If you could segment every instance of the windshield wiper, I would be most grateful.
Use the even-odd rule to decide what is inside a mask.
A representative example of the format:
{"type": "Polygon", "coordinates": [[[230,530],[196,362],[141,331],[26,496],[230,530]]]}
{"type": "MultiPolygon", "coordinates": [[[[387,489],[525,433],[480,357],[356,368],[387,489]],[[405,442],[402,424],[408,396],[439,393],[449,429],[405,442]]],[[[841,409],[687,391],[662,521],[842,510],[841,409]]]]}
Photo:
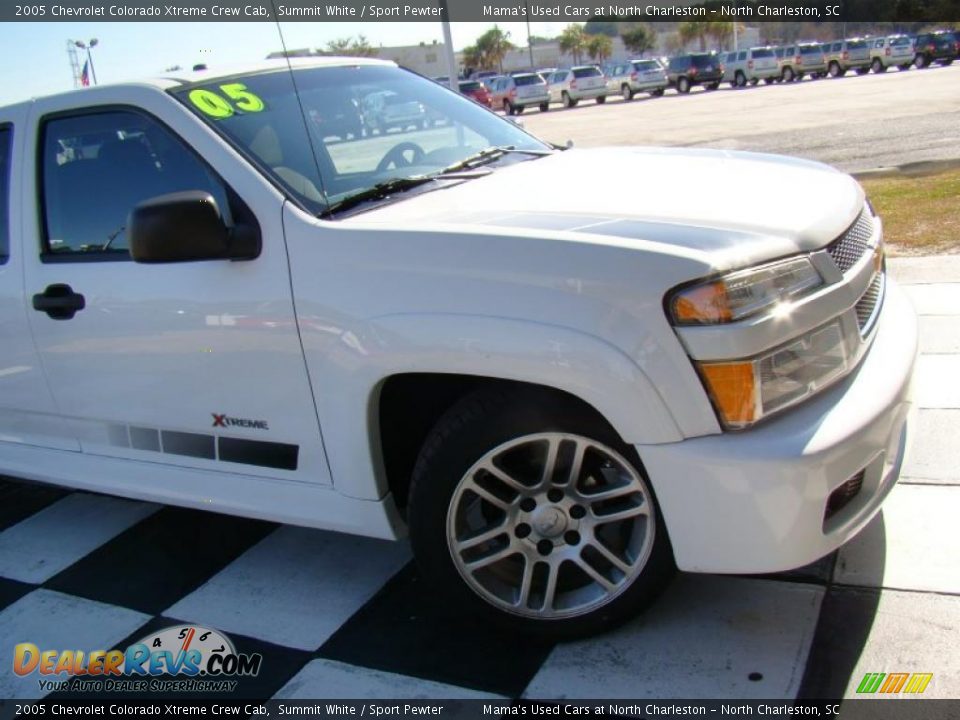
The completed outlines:
{"type": "Polygon", "coordinates": [[[323,216],[351,209],[370,201],[385,199],[392,195],[406,191],[433,181],[434,176],[418,175],[405,178],[394,178],[380,182],[370,187],[355,193],[329,205],[323,212],[323,216]]]}
{"type": "Polygon", "coordinates": [[[438,175],[445,175],[469,168],[476,167],[489,163],[505,155],[513,153],[537,156],[552,155],[553,151],[547,150],[519,149],[514,146],[492,146],[484,149],[439,171],[438,175]]]}

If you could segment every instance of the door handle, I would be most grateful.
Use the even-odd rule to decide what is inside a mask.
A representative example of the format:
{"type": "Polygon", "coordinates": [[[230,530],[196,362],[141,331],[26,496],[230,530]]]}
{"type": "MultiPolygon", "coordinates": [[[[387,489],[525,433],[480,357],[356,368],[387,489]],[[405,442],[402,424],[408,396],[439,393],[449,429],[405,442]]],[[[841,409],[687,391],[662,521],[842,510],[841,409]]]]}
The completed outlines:
{"type": "Polygon", "coordinates": [[[82,294],[74,293],[71,287],[66,284],[51,284],[41,293],[33,295],[32,300],[33,309],[45,313],[51,318],[57,320],[65,320],[72,319],[78,311],[85,309],[85,299],[82,294]]]}

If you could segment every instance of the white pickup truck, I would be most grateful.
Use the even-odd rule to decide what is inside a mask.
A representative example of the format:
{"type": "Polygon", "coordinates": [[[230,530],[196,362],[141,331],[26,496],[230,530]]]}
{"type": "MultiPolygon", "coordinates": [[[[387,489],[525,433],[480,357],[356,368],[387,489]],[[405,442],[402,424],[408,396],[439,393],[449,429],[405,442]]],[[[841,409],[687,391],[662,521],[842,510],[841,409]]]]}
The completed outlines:
{"type": "Polygon", "coordinates": [[[917,333],[913,311],[885,272],[881,224],[854,179],[817,163],[777,157],[695,149],[624,148],[562,151],[438,84],[381,61],[330,58],[84,89],[0,109],[0,473],[64,486],[383,538],[410,537],[423,574],[457,611],[483,613],[523,628],[566,636],[598,631],[628,617],[655,597],[675,570],[726,573],[772,572],[800,566],[833,551],[869,521],[896,480],[904,452],[917,333]],[[356,132],[366,95],[387,92],[424,106],[428,127],[356,132]],[[803,203],[779,190],[803,187],[803,203]]]}

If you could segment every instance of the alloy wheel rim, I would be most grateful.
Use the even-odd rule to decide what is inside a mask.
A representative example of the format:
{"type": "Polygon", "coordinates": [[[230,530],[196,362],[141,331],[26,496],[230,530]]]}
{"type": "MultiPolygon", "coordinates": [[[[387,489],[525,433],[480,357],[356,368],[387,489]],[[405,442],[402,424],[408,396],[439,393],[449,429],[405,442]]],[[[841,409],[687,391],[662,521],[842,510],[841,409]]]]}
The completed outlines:
{"type": "Polygon", "coordinates": [[[447,543],[454,565],[468,586],[490,604],[510,614],[539,619],[558,619],[578,616],[600,609],[627,589],[647,565],[655,538],[655,512],[650,491],[638,471],[613,449],[583,436],[552,432],[523,436],[490,450],[466,472],[454,491],[447,513],[447,543]]]}

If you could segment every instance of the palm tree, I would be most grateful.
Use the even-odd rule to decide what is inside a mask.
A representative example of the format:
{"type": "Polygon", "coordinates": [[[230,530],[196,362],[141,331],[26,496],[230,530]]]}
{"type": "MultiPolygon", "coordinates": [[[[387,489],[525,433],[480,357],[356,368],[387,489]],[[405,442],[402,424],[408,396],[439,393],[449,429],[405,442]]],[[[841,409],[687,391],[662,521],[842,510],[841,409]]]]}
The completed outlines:
{"type": "Polygon", "coordinates": [[[646,25],[637,25],[621,34],[621,38],[626,48],[642,57],[645,52],[653,48],[655,41],[655,35],[646,25]]]}
{"type": "Polygon", "coordinates": [[[475,47],[482,52],[483,58],[488,65],[496,65],[499,71],[503,73],[503,60],[507,53],[516,47],[509,40],[510,32],[505,32],[495,25],[494,27],[484,33],[477,39],[475,47]]]}
{"type": "MultiPolygon", "coordinates": [[[[733,34],[734,25],[734,21],[715,21],[710,23],[710,27],[708,33],[715,41],[719,49],[728,48],[728,43],[733,34]]],[[[742,32],[743,28],[743,24],[739,24],[737,29],[742,32]]]]}
{"type": "Polygon", "coordinates": [[[588,37],[587,46],[587,51],[590,57],[598,62],[602,65],[605,60],[610,57],[613,51],[613,44],[611,38],[605,35],[594,35],[588,37]]]}
{"type": "Polygon", "coordinates": [[[575,64],[580,64],[581,57],[587,42],[585,33],[581,25],[573,24],[569,24],[563,31],[560,36],[560,49],[563,53],[572,55],[574,59],[575,64]]]}
{"type": "Polygon", "coordinates": [[[699,40],[700,51],[706,51],[706,36],[711,33],[711,26],[713,23],[709,21],[687,21],[680,24],[678,28],[678,34],[684,45],[695,38],[699,40]]]}

